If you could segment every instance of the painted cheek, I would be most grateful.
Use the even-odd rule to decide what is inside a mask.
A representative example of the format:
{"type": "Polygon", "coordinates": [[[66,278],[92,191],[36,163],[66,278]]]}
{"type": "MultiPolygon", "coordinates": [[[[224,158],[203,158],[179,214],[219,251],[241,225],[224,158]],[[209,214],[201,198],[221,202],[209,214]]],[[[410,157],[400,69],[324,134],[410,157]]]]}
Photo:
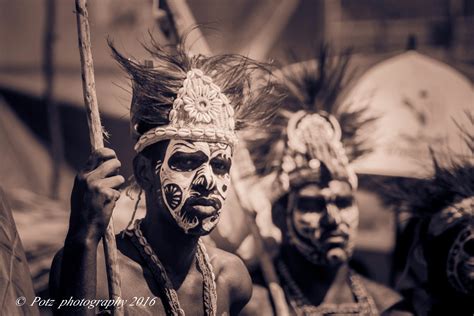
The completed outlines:
{"type": "Polygon", "coordinates": [[[162,190],[162,195],[165,200],[168,207],[173,211],[179,211],[182,206],[188,197],[189,193],[190,179],[192,179],[189,174],[189,172],[180,172],[174,171],[170,169],[163,165],[160,171],[160,175],[162,190]]]}
{"type": "Polygon", "coordinates": [[[161,176],[162,184],[164,185],[169,183],[173,183],[177,185],[184,191],[188,190],[190,186],[191,182],[194,177],[194,173],[192,172],[182,172],[174,171],[168,168],[162,167],[161,176]]]}
{"type": "Polygon", "coordinates": [[[341,213],[341,218],[342,222],[347,224],[350,228],[357,228],[359,220],[359,212],[357,206],[353,206],[343,210],[341,213]]]}
{"type": "Polygon", "coordinates": [[[217,182],[216,180],[217,188],[217,189],[223,200],[227,199],[226,198],[230,183],[230,176],[231,175],[227,174],[223,176],[217,176],[217,182]]]}
{"type": "Polygon", "coordinates": [[[155,174],[157,175],[159,174],[162,167],[163,163],[161,160],[157,160],[155,167],[155,174]]]}
{"type": "Polygon", "coordinates": [[[295,228],[298,232],[300,234],[304,236],[311,237],[314,231],[319,229],[319,223],[321,215],[317,213],[304,213],[295,211],[293,217],[294,224],[295,228]]]}
{"type": "Polygon", "coordinates": [[[173,183],[169,183],[164,185],[163,188],[164,197],[169,207],[173,210],[175,210],[182,204],[183,200],[183,192],[180,187],[173,183]]]}

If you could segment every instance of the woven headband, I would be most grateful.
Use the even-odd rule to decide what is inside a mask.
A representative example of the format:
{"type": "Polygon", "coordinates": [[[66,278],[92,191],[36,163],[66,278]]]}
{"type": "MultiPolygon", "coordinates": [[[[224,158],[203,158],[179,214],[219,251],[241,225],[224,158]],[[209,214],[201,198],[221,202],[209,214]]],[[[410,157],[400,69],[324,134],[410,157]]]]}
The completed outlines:
{"type": "Polygon", "coordinates": [[[178,91],[177,96],[173,103],[173,107],[169,114],[169,119],[170,123],[166,126],[162,126],[154,128],[141,135],[134,147],[136,152],[140,152],[147,147],[162,140],[177,139],[186,139],[194,141],[216,142],[228,144],[233,147],[237,142],[237,137],[235,133],[234,111],[227,97],[222,93],[220,88],[214,83],[211,77],[207,76],[199,69],[193,69],[187,72],[186,78],[183,82],[183,86],[178,91]]]}

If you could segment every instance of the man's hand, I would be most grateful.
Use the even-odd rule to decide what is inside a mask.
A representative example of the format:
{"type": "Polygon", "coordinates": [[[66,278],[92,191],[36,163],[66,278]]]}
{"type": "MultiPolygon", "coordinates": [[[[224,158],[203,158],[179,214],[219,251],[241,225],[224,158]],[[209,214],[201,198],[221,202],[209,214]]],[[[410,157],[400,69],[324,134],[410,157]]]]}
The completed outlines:
{"type": "Polygon", "coordinates": [[[125,181],[124,177],[118,174],[121,164],[113,150],[108,148],[101,148],[91,154],[85,168],[76,175],[71,197],[71,210],[70,225],[68,233],[67,240],[75,242],[90,242],[97,244],[105,232],[111,217],[116,202],[121,193],[117,190],[125,181]]]}

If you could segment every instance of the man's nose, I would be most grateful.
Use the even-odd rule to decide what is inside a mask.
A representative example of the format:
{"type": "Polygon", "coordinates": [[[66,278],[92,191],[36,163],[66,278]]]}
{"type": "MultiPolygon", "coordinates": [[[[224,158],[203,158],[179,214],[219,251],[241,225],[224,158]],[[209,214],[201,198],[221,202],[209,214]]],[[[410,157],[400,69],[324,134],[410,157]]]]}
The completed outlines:
{"type": "Polygon", "coordinates": [[[322,225],[329,226],[338,226],[341,222],[341,218],[339,210],[335,205],[331,203],[327,203],[326,206],[326,211],[323,216],[321,221],[322,225]]]}
{"type": "Polygon", "coordinates": [[[199,192],[202,193],[211,191],[215,186],[216,182],[215,181],[215,177],[211,167],[207,164],[205,164],[199,169],[193,182],[194,189],[199,192]]]}

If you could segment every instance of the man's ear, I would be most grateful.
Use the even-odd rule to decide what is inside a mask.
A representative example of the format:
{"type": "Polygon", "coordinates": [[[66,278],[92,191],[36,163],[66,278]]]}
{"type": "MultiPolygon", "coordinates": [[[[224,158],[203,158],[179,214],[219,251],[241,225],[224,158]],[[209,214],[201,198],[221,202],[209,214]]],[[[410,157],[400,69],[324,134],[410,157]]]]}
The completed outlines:
{"type": "Polygon", "coordinates": [[[141,154],[139,154],[134,157],[133,161],[134,175],[137,182],[140,186],[142,188],[146,191],[150,189],[153,183],[153,169],[150,164],[150,160],[145,157],[141,154]]]}

